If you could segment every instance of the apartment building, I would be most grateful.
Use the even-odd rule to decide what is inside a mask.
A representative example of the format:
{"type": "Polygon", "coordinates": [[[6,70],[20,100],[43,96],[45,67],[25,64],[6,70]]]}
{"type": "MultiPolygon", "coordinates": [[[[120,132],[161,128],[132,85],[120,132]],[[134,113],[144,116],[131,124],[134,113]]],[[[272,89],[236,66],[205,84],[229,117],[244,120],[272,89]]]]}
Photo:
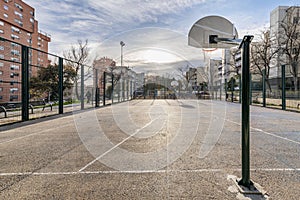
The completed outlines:
{"type": "MultiPolygon", "coordinates": [[[[292,37],[299,38],[300,27],[299,23],[300,21],[300,6],[279,6],[273,10],[270,15],[270,37],[277,38],[273,44],[272,48],[278,48],[278,40],[286,41],[286,34],[283,28],[282,23],[286,27],[290,27],[294,26],[299,27],[297,31],[293,33],[292,37]]],[[[282,54],[278,54],[271,62],[269,78],[271,83],[272,88],[277,89],[280,84],[281,78],[281,65],[285,64],[287,65],[286,70],[287,82],[293,82],[292,78],[291,69],[289,69],[290,65],[289,61],[286,55],[282,54]]],[[[290,52],[292,56],[296,56],[298,48],[299,40],[295,40],[289,43],[292,45],[289,48],[292,50],[290,52]]],[[[298,64],[298,77],[300,76],[299,63],[298,64]]],[[[289,33],[292,34],[292,32],[289,33]]]]}
{"type": "MultiPolygon", "coordinates": [[[[46,52],[48,52],[48,45],[51,40],[50,35],[39,31],[38,26],[38,22],[35,18],[35,9],[29,5],[20,0],[0,0],[0,37],[17,42],[17,43],[0,41],[0,102],[21,101],[21,66],[20,62],[22,62],[21,55],[21,48],[20,44],[27,46],[46,52]]],[[[29,70],[30,76],[35,76],[40,66],[46,67],[49,64],[48,55],[38,51],[30,49],[29,52],[29,60],[30,66],[29,70]]]]}

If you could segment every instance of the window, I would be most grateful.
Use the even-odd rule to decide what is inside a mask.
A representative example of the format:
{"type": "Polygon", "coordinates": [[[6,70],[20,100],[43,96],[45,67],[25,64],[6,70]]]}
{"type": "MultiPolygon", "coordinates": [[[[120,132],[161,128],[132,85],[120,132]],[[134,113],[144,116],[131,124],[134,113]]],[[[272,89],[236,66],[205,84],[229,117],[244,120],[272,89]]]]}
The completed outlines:
{"type": "Polygon", "coordinates": [[[18,95],[11,95],[10,97],[10,101],[12,101],[18,99],[18,95]]]}
{"type": "Polygon", "coordinates": [[[13,93],[17,92],[18,90],[18,88],[10,88],[10,92],[13,93]]]}
{"type": "Polygon", "coordinates": [[[30,11],[30,13],[33,17],[34,16],[34,12],[32,11],[30,11]]]}
{"type": "Polygon", "coordinates": [[[0,59],[4,59],[4,55],[2,54],[0,54],[0,59]]]}
{"type": "Polygon", "coordinates": [[[13,73],[13,71],[10,75],[11,78],[18,77],[20,75],[17,73],[13,73]]]}
{"type": "Polygon", "coordinates": [[[19,56],[20,55],[20,51],[13,49],[12,48],[11,53],[12,55],[16,55],[19,56]]]}
{"type": "Polygon", "coordinates": [[[3,90],[2,86],[1,88],[0,86],[0,92],[4,91],[3,90]]]}
{"type": "Polygon", "coordinates": [[[4,13],[3,16],[6,18],[8,18],[8,14],[4,13]]]}
{"type": "Polygon", "coordinates": [[[13,20],[21,26],[23,26],[23,22],[17,19],[13,20]]]}
{"type": "Polygon", "coordinates": [[[14,11],[15,15],[19,16],[22,20],[23,16],[21,13],[20,13],[16,11],[15,12],[14,11]]]}
{"type": "Polygon", "coordinates": [[[0,75],[3,75],[3,71],[0,71],[0,75]]]}
{"type": "Polygon", "coordinates": [[[0,34],[4,34],[4,30],[0,29],[0,34]]]}
{"type": "Polygon", "coordinates": [[[4,10],[8,10],[8,6],[6,5],[2,6],[4,7],[4,10]]]}
{"type": "Polygon", "coordinates": [[[12,32],[20,33],[20,29],[13,26],[11,28],[12,32]]]}
{"type": "Polygon", "coordinates": [[[11,70],[19,70],[21,68],[17,65],[12,65],[10,66],[11,70]]]}
{"type": "Polygon", "coordinates": [[[17,58],[11,58],[11,60],[15,62],[19,62],[19,59],[17,58]]]}
{"type": "Polygon", "coordinates": [[[11,38],[14,39],[19,39],[19,36],[12,34],[11,33],[11,38]]]}
{"type": "Polygon", "coordinates": [[[4,63],[0,62],[0,67],[3,67],[4,65],[4,63]]]}
{"type": "Polygon", "coordinates": [[[0,46],[0,50],[4,50],[4,46],[0,46]]]}
{"type": "Polygon", "coordinates": [[[3,96],[0,96],[0,100],[4,99],[3,98],[3,96]]]}
{"type": "Polygon", "coordinates": [[[0,26],[4,26],[4,22],[2,21],[0,21],[0,26]]]}
{"type": "Polygon", "coordinates": [[[16,7],[21,11],[23,11],[23,7],[20,5],[16,3],[15,2],[15,7],[16,7]]]}
{"type": "Polygon", "coordinates": [[[15,43],[11,43],[11,47],[14,48],[18,48],[19,46],[19,45],[15,43]]]}
{"type": "Polygon", "coordinates": [[[4,2],[8,3],[10,1],[8,0],[4,0],[4,2]]]}
{"type": "Polygon", "coordinates": [[[32,18],[30,18],[30,22],[33,23],[34,23],[34,19],[32,18]]]}

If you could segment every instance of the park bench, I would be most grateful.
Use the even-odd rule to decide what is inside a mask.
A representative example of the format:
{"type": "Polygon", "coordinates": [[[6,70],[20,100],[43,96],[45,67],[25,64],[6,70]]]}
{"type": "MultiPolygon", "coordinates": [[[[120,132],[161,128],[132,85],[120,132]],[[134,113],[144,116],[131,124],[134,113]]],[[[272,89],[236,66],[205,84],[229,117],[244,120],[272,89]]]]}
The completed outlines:
{"type": "MultiPolygon", "coordinates": [[[[22,107],[22,103],[20,102],[8,102],[4,103],[0,103],[0,112],[2,112],[4,113],[4,117],[7,118],[8,116],[8,112],[13,111],[20,111],[22,107]]],[[[53,108],[52,103],[47,103],[43,100],[37,100],[35,101],[30,101],[28,110],[29,109],[31,110],[31,114],[33,114],[35,108],[42,108],[42,111],[44,111],[47,106],[49,106],[51,111],[52,111],[53,108]]]]}

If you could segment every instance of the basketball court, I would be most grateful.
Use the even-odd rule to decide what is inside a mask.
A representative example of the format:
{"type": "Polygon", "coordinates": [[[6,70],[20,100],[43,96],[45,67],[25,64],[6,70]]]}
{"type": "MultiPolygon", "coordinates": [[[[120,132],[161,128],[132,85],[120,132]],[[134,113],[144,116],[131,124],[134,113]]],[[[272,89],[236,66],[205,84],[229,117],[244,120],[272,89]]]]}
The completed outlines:
{"type": "MultiPolygon", "coordinates": [[[[0,199],[235,199],[237,195],[232,189],[233,183],[229,178],[233,176],[241,177],[241,109],[239,104],[207,100],[135,100],[98,109],[93,109],[53,118],[36,120],[26,124],[13,125],[9,127],[3,127],[0,136],[0,158],[1,162],[0,175],[0,199]],[[94,125],[86,121],[97,122],[98,129],[93,129],[94,125]]],[[[299,191],[300,181],[300,160],[299,117],[297,113],[289,112],[258,107],[251,107],[251,179],[260,184],[272,199],[297,199],[300,195],[299,191]]]]}

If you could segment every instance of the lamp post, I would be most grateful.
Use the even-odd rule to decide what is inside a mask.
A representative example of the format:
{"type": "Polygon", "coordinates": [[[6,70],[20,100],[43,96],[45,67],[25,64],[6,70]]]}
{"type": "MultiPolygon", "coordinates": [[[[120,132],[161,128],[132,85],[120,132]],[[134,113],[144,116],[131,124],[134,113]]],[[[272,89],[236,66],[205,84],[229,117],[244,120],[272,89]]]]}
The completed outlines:
{"type": "Polygon", "coordinates": [[[120,41],[121,51],[121,68],[123,65],[123,46],[125,46],[125,43],[122,41],[120,41]]]}

